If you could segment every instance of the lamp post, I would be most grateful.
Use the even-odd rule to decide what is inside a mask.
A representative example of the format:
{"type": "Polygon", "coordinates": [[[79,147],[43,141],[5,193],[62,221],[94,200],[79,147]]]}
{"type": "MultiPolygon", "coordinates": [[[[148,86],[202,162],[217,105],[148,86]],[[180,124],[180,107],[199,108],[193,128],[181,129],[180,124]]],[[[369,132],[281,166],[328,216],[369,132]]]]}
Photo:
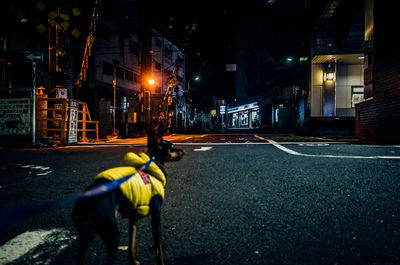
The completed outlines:
{"type": "Polygon", "coordinates": [[[185,100],[185,122],[184,124],[185,128],[185,132],[187,129],[187,123],[188,109],[188,105],[190,105],[186,103],[187,93],[189,93],[190,89],[190,84],[192,80],[197,81],[201,80],[199,75],[195,75],[194,77],[188,80],[188,83],[185,100]]]}
{"type": "Polygon", "coordinates": [[[116,120],[116,88],[117,84],[116,79],[116,62],[114,62],[113,67],[113,131],[112,136],[116,136],[117,135],[116,132],[115,124],[116,120]]]}
{"type": "Polygon", "coordinates": [[[147,119],[147,124],[145,125],[150,126],[151,124],[151,89],[154,85],[155,84],[155,80],[153,78],[149,78],[148,81],[148,90],[147,88],[144,92],[144,94],[148,94],[147,99],[146,115],[147,119]]]}

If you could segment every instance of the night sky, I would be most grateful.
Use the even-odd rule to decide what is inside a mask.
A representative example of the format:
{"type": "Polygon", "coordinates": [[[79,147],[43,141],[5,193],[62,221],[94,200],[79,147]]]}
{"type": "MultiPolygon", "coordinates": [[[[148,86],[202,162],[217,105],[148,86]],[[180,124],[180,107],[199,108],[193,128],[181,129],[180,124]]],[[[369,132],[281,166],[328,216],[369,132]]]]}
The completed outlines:
{"type": "Polygon", "coordinates": [[[193,88],[197,88],[195,97],[201,102],[209,101],[213,98],[203,96],[212,94],[221,99],[233,99],[235,91],[234,86],[235,77],[234,72],[225,72],[226,64],[235,64],[236,25],[236,16],[235,1],[229,1],[225,0],[215,1],[208,0],[200,1],[184,1],[180,0],[168,1],[156,0],[154,18],[171,30],[171,33],[184,43],[187,37],[189,38],[185,52],[188,59],[186,65],[187,79],[197,74],[202,77],[201,82],[193,83],[193,88]],[[197,28],[189,34],[190,29],[195,22],[197,28]]]}

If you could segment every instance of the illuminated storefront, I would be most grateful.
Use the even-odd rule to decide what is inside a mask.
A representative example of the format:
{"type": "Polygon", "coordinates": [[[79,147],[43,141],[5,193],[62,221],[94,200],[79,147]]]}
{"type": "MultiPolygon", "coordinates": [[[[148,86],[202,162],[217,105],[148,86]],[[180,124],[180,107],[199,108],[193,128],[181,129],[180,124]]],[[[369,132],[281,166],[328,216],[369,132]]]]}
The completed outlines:
{"type": "Polygon", "coordinates": [[[228,123],[230,128],[256,128],[260,126],[260,109],[257,101],[252,103],[236,106],[232,106],[228,105],[227,111],[228,117],[228,123]]]}

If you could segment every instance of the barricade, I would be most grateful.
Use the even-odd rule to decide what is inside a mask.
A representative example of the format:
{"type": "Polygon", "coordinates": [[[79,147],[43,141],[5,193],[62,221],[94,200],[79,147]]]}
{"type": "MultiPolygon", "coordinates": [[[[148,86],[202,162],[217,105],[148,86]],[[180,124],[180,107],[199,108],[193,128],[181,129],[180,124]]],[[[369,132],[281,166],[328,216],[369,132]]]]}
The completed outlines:
{"type": "MultiPolygon", "coordinates": [[[[45,95],[41,95],[37,97],[37,122],[38,136],[44,138],[51,138],[53,142],[60,144],[64,144],[68,143],[68,121],[69,99],[61,98],[49,98],[45,95]]],[[[87,104],[88,103],[79,101],[78,120],[78,142],[99,141],[99,121],[92,121],[87,104]],[[87,137],[90,133],[92,137],[87,137]]]]}

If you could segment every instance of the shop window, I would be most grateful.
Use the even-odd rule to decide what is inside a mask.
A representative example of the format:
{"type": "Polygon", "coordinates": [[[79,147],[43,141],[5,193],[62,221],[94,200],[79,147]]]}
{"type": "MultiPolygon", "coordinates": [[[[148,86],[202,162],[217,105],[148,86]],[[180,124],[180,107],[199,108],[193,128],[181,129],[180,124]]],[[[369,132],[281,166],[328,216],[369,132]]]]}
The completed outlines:
{"type": "Polygon", "coordinates": [[[240,112],[240,123],[241,127],[248,127],[248,111],[243,111],[245,112],[240,112]]]}
{"type": "Polygon", "coordinates": [[[239,113],[237,112],[235,113],[233,113],[232,118],[232,127],[239,127],[239,113]]]}
{"type": "Polygon", "coordinates": [[[356,107],[355,106],[355,104],[360,103],[364,98],[364,87],[362,86],[352,86],[352,108],[356,107]]]}

